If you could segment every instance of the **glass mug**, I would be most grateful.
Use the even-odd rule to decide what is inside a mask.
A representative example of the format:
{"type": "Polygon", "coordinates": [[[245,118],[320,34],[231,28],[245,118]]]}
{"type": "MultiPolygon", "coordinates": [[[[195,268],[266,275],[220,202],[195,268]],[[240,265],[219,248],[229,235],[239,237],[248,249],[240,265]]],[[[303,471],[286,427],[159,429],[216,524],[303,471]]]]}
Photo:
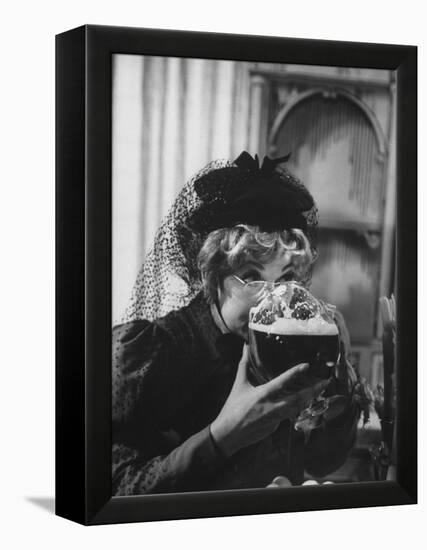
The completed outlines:
{"type": "MultiPolygon", "coordinates": [[[[255,385],[263,384],[299,363],[310,363],[310,372],[318,379],[333,378],[335,371],[335,365],[339,362],[340,354],[339,332],[333,318],[335,308],[317,299],[301,285],[293,281],[264,287],[262,297],[256,306],[251,308],[249,316],[249,350],[250,358],[249,373],[250,381],[255,385]]],[[[309,407],[303,410],[295,421],[296,430],[315,427],[318,418],[328,409],[329,399],[321,394],[317,399],[313,400],[309,407]]]]}

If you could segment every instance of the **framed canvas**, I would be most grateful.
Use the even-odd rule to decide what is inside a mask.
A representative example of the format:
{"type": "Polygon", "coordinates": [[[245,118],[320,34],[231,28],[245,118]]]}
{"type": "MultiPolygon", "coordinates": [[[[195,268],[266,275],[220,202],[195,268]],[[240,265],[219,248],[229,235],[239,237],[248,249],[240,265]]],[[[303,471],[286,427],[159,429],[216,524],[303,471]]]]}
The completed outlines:
{"type": "MultiPolygon", "coordinates": [[[[56,36],[56,514],[85,525],[404,504],[417,502],[417,245],[417,48],[412,46],[354,43],[85,25],[56,36]],[[233,285],[261,282],[262,288],[281,281],[271,264],[262,264],[255,275],[224,271],[209,288],[208,268],[191,279],[167,271],[179,254],[194,254],[204,266],[194,229],[196,217],[182,218],[195,188],[201,198],[201,181],[214,170],[214,190],[196,219],[204,227],[215,215],[224,220],[227,200],[215,186],[221,171],[245,165],[245,173],[272,174],[280,160],[293,190],[311,198],[301,221],[293,221],[285,235],[303,233],[302,245],[313,251],[309,228],[317,229],[316,262],[310,273],[312,293],[335,320],[338,314],[324,303],[333,303],[342,312],[347,328],[340,329],[340,363],[347,369],[346,394],[318,398],[331,407],[311,416],[300,432],[290,413],[264,432],[252,419],[255,393],[265,399],[255,418],[273,406],[270,391],[283,374],[261,383],[248,382],[241,358],[242,342],[231,372],[201,353],[211,329],[241,337],[226,303],[226,278],[233,278],[233,285]],[[210,287],[217,299],[207,300],[207,317],[191,317],[192,306],[180,285],[192,283],[204,301],[210,287]],[[328,415],[336,396],[347,399],[335,418],[328,415]],[[187,232],[184,242],[171,236],[177,220],[187,232]],[[201,172],[202,166],[221,157],[229,160],[201,172]],[[345,335],[352,337],[352,348],[343,345],[345,335]],[[351,423],[340,417],[352,409],[351,423]],[[280,435],[283,425],[290,427],[285,438],[280,435]]],[[[248,217],[282,208],[265,197],[265,187],[261,198],[248,217]]],[[[243,219],[244,200],[232,212],[235,225],[258,226],[243,219]]],[[[281,412],[289,401],[290,390],[280,394],[281,412]]],[[[214,257],[204,241],[205,260],[214,257]]],[[[209,236],[227,223],[210,226],[209,236]]]]}

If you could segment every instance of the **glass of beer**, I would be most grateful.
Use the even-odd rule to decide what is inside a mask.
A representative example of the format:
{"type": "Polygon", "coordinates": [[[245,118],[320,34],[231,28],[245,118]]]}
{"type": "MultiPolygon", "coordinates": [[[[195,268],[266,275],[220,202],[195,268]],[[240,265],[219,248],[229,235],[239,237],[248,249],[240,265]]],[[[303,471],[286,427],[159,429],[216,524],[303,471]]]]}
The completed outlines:
{"type": "MultiPolygon", "coordinates": [[[[312,376],[321,379],[327,379],[334,375],[334,368],[339,360],[339,340],[338,329],[333,319],[334,307],[324,303],[316,298],[297,282],[291,281],[282,284],[267,292],[264,298],[250,310],[249,325],[249,345],[251,364],[249,369],[250,381],[256,385],[265,383],[285,371],[300,363],[309,363],[312,376]]],[[[327,399],[321,397],[312,403],[308,410],[302,411],[300,417],[305,419],[319,416],[327,409],[328,403],[327,399]]]]}

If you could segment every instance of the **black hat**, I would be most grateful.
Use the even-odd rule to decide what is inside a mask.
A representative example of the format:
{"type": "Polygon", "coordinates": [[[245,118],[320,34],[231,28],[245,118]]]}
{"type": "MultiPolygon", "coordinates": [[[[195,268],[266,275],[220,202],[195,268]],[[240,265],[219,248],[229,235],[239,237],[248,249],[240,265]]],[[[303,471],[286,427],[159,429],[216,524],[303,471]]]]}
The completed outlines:
{"type": "Polygon", "coordinates": [[[260,168],[258,156],[253,157],[245,151],[230,165],[213,170],[203,175],[194,182],[194,189],[201,202],[190,218],[188,225],[191,229],[207,233],[215,229],[242,224],[255,225],[266,231],[271,231],[295,228],[307,231],[307,221],[306,214],[314,208],[314,201],[308,190],[287,170],[278,168],[278,164],[286,162],[290,155],[276,159],[265,157],[260,168]]]}

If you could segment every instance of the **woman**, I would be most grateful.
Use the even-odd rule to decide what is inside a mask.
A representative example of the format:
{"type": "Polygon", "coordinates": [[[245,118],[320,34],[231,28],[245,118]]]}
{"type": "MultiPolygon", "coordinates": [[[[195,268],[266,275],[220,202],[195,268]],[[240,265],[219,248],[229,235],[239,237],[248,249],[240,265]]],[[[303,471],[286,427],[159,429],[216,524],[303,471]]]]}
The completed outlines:
{"type": "Polygon", "coordinates": [[[276,166],[287,159],[265,159],[260,169],[257,159],[244,152],[232,163],[211,163],[185,186],[160,229],[138,279],[123,323],[113,328],[113,493],[117,495],[260,487],[265,487],[277,476],[285,476],[293,485],[302,483],[305,471],[314,476],[323,476],[341,466],[354,443],[359,410],[352,397],[354,376],[345,356],[346,331],[338,315],[336,320],[341,329],[342,352],[334,387],[325,390],[345,396],[345,407],[339,415],[311,432],[308,438],[293,428],[293,418],[324,390],[327,384],[310,374],[309,365],[298,365],[265,384],[254,386],[249,380],[247,338],[249,310],[258,298],[248,292],[247,282],[257,280],[272,282],[296,280],[308,285],[315,255],[314,236],[317,223],[317,212],[311,194],[287,171],[276,166]]]}

